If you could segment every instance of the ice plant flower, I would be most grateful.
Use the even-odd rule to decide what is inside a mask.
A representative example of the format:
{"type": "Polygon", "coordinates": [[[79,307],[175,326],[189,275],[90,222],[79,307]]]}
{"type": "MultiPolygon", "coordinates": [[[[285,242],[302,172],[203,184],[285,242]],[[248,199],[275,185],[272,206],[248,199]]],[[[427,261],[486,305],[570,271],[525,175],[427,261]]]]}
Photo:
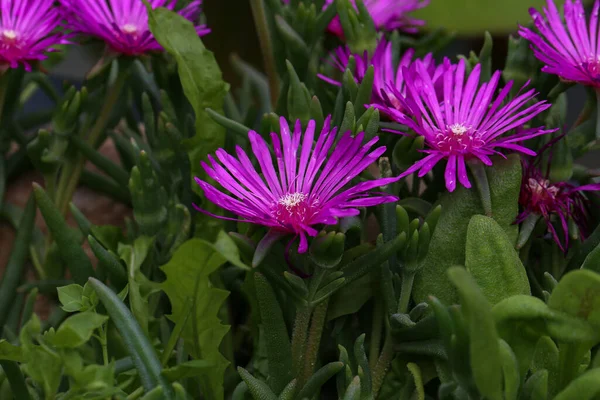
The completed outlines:
{"type": "MultiPolygon", "coordinates": [[[[149,29],[146,6],[142,0],[59,0],[65,10],[65,15],[68,27],[76,33],[95,37],[105,42],[111,50],[117,53],[134,56],[142,55],[149,52],[163,50],[162,46],[155,39],[149,29]]],[[[186,7],[179,11],[180,15],[193,22],[197,20],[201,11],[201,0],[193,0],[186,7]]],[[[176,4],[176,0],[148,0],[153,8],[164,7],[173,10],[176,4]]],[[[203,25],[198,25],[195,29],[201,37],[210,31],[203,25]]]]}
{"type": "MultiPolygon", "coordinates": [[[[415,10],[423,8],[429,4],[429,0],[362,0],[369,13],[376,27],[381,30],[390,31],[398,29],[411,33],[417,32],[417,27],[425,25],[425,21],[410,17],[409,14],[415,10]]],[[[335,17],[327,28],[330,32],[340,37],[343,37],[343,29],[339,17],[335,17]]],[[[334,0],[326,0],[324,9],[336,1],[334,0]]],[[[285,4],[289,4],[289,0],[282,0],[285,4]]]]}
{"type": "Polygon", "coordinates": [[[589,231],[588,223],[590,202],[583,192],[600,191],[600,184],[591,184],[580,186],[567,182],[550,182],[547,175],[544,175],[539,166],[540,156],[535,158],[523,161],[523,175],[519,201],[522,211],[516,219],[515,223],[522,223],[532,216],[542,217],[543,218],[552,237],[562,251],[566,252],[569,247],[569,219],[575,223],[579,232],[579,237],[584,241],[589,231]],[[553,219],[557,220],[563,235],[559,235],[553,223],[553,219]]]}
{"type": "Polygon", "coordinates": [[[52,46],[69,43],[63,34],[58,28],[61,22],[61,14],[54,4],[54,0],[1,0],[0,5],[0,69],[11,68],[17,68],[20,64],[24,66],[26,70],[31,70],[31,62],[46,59],[49,52],[56,51],[52,46]]]}
{"type": "Polygon", "coordinates": [[[521,36],[531,42],[535,56],[545,64],[541,71],[557,75],[564,80],[578,82],[585,85],[600,88],[600,39],[598,27],[598,19],[600,0],[595,1],[588,27],[585,18],[585,11],[581,0],[565,0],[564,7],[564,18],[566,22],[566,29],[559,12],[553,0],[547,0],[547,6],[543,10],[545,16],[531,7],[530,12],[539,34],[526,27],[521,26],[519,32],[521,36]]]}
{"type": "Polygon", "coordinates": [[[220,149],[216,153],[216,159],[209,155],[209,164],[202,162],[202,166],[209,177],[216,181],[223,189],[218,189],[206,181],[196,178],[207,199],[222,208],[238,215],[243,221],[265,226],[278,233],[295,235],[300,237],[299,253],[307,252],[308,243],[306,235],[316,236],[318,232],[315,226],[337,224],[337,218],[358,215],[358,208],[396,201],[397,197],[382,193],[369,193],[372,189],[392,183],[399,178],[382,178],[350,185],[351,180],[376,161],[385,151],[385,146],[370,150],[377,141],[376,137],[363,145],[364,133],[352,137],[351,132],[344,133],[329,156],[337,134],[337,128],[330,129],[331,118],[327,117],[320,135],[314,145],[316,126],[315,121],[310,121],[304,133],[298,120],[292,132],[285,118],[280,119],[281,134],[270,133],[275,157],[275,164],[267,143],[257,132],[249,131],[248,137],[262,174],[257,172],[248,156],[240,146],[236,148],[236,157],[220,149]]]}
{"type": "MultiPolygon", "coordinates": [[[[347,46],[341,46],[334,50],[330,56],[330,61],[334,67],[343,72],[347,69],[350,63],[350,58],[354,56],[355,64],[354,77],[358,83],[362,82],[368,69],[372,64],[374,71],[373,92],[371,101],[373,106],[385,112],[389,106],[401,110],[401,104],[397,97],[405,95],[405,88],[403,71],[410,68],[413,63],[420,62],[429,71],[433,82],[437,82],[443,71],[444,64],[436,66],[431,52],[421,59],[413,59],[415,53],[414,49],[408,49],[401,57],[396,67],[394,63],[392,42],[388,42],[385,38],[381,38],[372,56],[367,53],[361,54],[353,54],[347,46]]],[[[341,86],[341,82],[319,73],[320,78],[327,82],[337,86],[341,86]]]]}
{"type": "Polygon", "coordinates": [[[518,142],[555,131],[545,130],[541,127],[521,129],[526,123],[552,105],[544,101],[525,106],[537,95],[534,89],[519,94],[512,99],[506,101],[514,82],[510,81],[494,98],[501,75],[501,71],[496,71],[489,82],[479,85],[481,65],[476,65],[467,79],[465,59],[461,59],[456,66],[450,66],[450,61],[445,59],[446,66],[442,77],[443,87],[441,96],[437,93],[429,72],[422,63],[416,63],[411,70],[404,69],[406,88],[406,98],[401,99],[405,113],[391,108],[386,109],[392,117],[424,137],[426,148],[423,152],[427,155],[400,175],[405,176],[418,171],[418,177],[425,176],[439,161],[446,160],[445,179],[447,189],[451,192],[456,189],[457,179],[466,189],[471,187],[466,168],[466,161],[477,161],[489,166],[493,163],[489,156],[499,153],[498,149],[514,150],[531,156],[536,154],[518,142]],[[515,129],[519,131],[505,136],[515,129]]]}

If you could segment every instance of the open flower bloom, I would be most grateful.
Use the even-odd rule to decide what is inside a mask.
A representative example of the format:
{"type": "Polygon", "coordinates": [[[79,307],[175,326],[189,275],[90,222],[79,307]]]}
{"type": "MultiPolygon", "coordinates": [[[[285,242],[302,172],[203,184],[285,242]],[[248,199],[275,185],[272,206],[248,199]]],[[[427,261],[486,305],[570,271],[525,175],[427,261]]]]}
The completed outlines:
{"type": "Polygon", "coordinates": [[[208,176],[216,181],[225,190],[220,190],[209,183],[196,178],[207,199],[220,207],[240,216],[243,221],[265,226],[279,233],[296,235],[300,237],[299,253],[306,252],[308,244],[306,235],[315,236],[318,232],[314,226],[336,224],[338,217],[359,215],[358,208],[378,205],[383,203],[396,201],[397,197],[382,193],[368,193],[372,189],[392,183],[399,178],[385,178],[362,182],[348,188],[350,181],[378,159],[386,151],[384,146],[371,150],[377,141],[376,137],[363,145],[364,134],[360,133],[353,138],[349,131],[339,139],[333,151],[329,154],[337,135],[337,128],[331,130],[329,116],[315,144],[315,121],[310,121],[304,133],[298,120],[292,133],[285,118],[280,119],[281,135],[272,132],[271,136],[275,159],[275,164],[267,143],[257,132],[250,131],[248,135],[253,153],[257,160],[262,174],[257,172],[248,156],[240,146],[236,148],[236,158],[220,148],[216,153],[217,160],[209,156],[210,166],[203,161],[202,165],[208,176]]]}
{"type": "MultiPolygon", "coordinates": [[[[436,66],[432,54],[428,54],[422,59],[413,60],[415,49],[408,49],[400,59],[397,66],[394,64],[392,43],[381,37],[372,56],[365,52],[363,55],[353,54],[346,45],[335,49],[330,58],[333,65],[339,70],[343,72],[348,68],[351,56],[355,58],[355,67],[354,76],[357,82],[362,82],[368,69],[372,65],[374,69],[374,75],[372,101],[375,108],[387,113],[389,109],[401,110],[401,103],[398,98],[405,95],[405,88],[403,71],[416,62],[421,62],[430,73],[433,83],[442,75],[444,64],[436,66]]],[[[342,83],[320,74],[319,77],[327,82],[340,87],[342,83]]]]}
{"type": "Polygon", "coordinates": [[[564,253],[569,249],[569,225],[567,221],[571,220],[576,224],[581,240],[584,240],[589,232],[588,226],[589,212],[589,201],[583,193],[584,191],[600,191],[600,184],[592,184],[580,186],[576,186],[568,182],[561,182],[551,183],[547,176],[543,174],[539,166],[540,157],[523,161],[523,176],[519,200],[522,210],[514,223],[520,223],[524,221],[531,215],[542,216],[553,239],[564,253]],[[553,223],[553,218],[557,220],[563,235],[559,235],[553,223]]]}
{"type": "Polygon", "coordinates": [[[596,0],[593,9],[589,22],[589,30],[586,24],[584,7],[581,0],[576,0],[574,4],[571,0],[565,0],[564,7],[564,18],[566,22],[566,28],[553,0],[547,0],[547,6],[543,9],[545,17],[534,8],[529,10],[539,34],[535,33],[530,29],[521,26],[519,32],[521,36],[531,42],[535,56],[545,64],[541,71],[557,75],[564,80],[577,82],[590,86],[600,88],[600,32],[598,28],[598,18],[600,1],[596,0]]]}
{"type": "Polygon", "coordinates": [[[0,68],[6,67],[17,68],[21,63],[27,71],[31,69],[30,62],[46,59],[46,53],[54,51],[53,46],[68,43],[63,33],[57,29],[61,21],[61,16],[54,4],[54,0],[0,0],[0,68]]]}
{"type": "MultiPolygon", "coordinates": [[[[68,27],[76,33],[92,36],[104,41],[114,52],[127,55],[140,55],[153,51],[163,51],[162,47],[155,39],[149,29],[146,6],[142,0],[59,0],[64,8],[68,27]]],[[[193,0],[178,13],[194,23],[201,13],[201,0],[193,0]]],[[[148,0],[153,8],[164,7],[171,9],[175,8],[176,0],[148,0]]],[[[195,28],[199,35],[206,35],[210,31],[203,24],[195,28]]]]}
{"type": "Polygon", "coordinates": [[[487,165],[492,165],[491,155],[499,153],[498,148],[517,151],[530,155],[536,155],[533,151],[519,144],[519,142],[556,130],[544,130],[543,127],[521,129],[524,125],[538,114],[552,106],[544,101],[526,106],[537,95],[534,89],[519,94],[512,99],[506,101],[514,82],[510,81],[494,98],[501,75],[501,71],[496,71],[489,82],[479,85],[481,66],[476,65],[467,79],[464,59],[454,66],[446,59],[447,66],[443,74],[443,93],[438,95],[429,72],[422,63],[415,63],[411,70],[404,69],[406,88],[406,98],[402,99],[406,112],[390,111],[390,115],[399,122],[406,125],[424,138],[427,149],[423,150],[427,155],[400,175],[405,176],[417,171],[419,177],[425,176],[439,161],[446,160],[445,176],[446,186],[450,192],[454,191],[458,180],[466,189],[471,187],[466,168],[466,161],[477,161],[487,165]],[[519,130],[511,135],[504,135],[514,130],[519,130]]]}

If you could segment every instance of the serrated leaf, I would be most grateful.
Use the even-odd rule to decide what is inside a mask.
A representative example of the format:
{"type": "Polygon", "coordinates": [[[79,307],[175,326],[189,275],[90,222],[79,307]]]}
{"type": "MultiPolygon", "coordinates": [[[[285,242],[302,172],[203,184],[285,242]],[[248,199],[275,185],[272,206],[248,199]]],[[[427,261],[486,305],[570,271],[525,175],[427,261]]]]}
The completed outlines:
{"type": "Polygon", "coordinates": [[[20,347],[12,345],[11,343],[5,340],[0,340],[0,360],[8,360],[18,362],[24,362],[24,359],[22,350],[20,347]]]}
{"type": "Polygon", "coordinates": [[[82,297],[84,288],[80,285],[76,284],[69,285],[57,288],[58,296],[62,309],[67,312],[72,312],[79,311],[83,306],[83,302],[82,297]]]}
{"type": "Polygon", "coordinates": [[[80,346],[87,342],[91,337],[95,330],[102,326],[108,319],[109,317],[89,311],[88,312],[80,313],[74,315],[66,319],[59,327],[55,334],[50,336],[49,341],[55,346],[63,348],[75,348],[80,346]]]}
{"type": "Polygon", "coordinates": [[[208,398],[222,399],[224,395],[223,388],[224,371],[229,363],[219,351],[219,346],[229,327],[221,324],[218,314],[222,304],[228,295],[227,291],[213,287],[209,276],[228,260],[219,253],[215,246],[201,239],[191,239],[182,244],[175,252],[172,259],[162,268],[168,279],[160,285],[171,301],[172,313],[169,318],[176,323],[181,319],[186,317],[184,314],[186,301],[190,298],[193,300],[191,313],[181,335],[186,349],[195,360],[203,360],[213,365],[206,375],[199,378],[203,391],[208,398]]]}

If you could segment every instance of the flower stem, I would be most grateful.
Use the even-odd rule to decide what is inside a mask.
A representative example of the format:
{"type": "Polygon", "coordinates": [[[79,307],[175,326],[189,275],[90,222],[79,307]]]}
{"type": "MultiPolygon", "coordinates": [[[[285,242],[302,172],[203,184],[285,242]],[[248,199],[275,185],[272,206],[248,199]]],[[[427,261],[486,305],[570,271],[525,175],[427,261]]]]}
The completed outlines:
{"type": "Polygon", "coordinates": [[[490,217],[492,216],[492,206],[490,190],[489,184],[486,172],[483,164],[479,161],[474,161],[470,162],[467,162],[473,175],[480,197],[485,214],[490,217]]]}
{"type": "Polygon", "coordinates": [[[304,387],[304,385],[313,374],[317,360],[323,329],[327,313],[329,298],[317,305],[312,315],[310,329],[308,334],[308,338],[304,354],[304,367],[298,383],[298,387],[304,387]]]}
{"type": "MultiPolygon", "coordinates": [[[[99,139],[106,128],[111,116],[112,111],[119,98],[127,80],[129,68],[120,67],[116,80],[110,88],[108,88],[107,94],[99,115],[87,138],[87,142],[91,147],[96,147],[99,139]]],[[[65,214],[85,165],[85,158],[78,154],[75,159],[65,165],[57,190],[57,195],[56,204],[63,215],[65,214]]]]}
{"type": "Polygon", "coordinates": [[[255,24],[258,33],[261,49],[263,56],[264,65],[267,75],[269,83],[270,95],[272,105],[276,104],[279,93],[279,80],[276,68],[275,60],[273,52],[273,46],[269,30],[265,7],[264,0],[250,0],[251,6],[255,24]]]}
{"type": "Polygon", "coordinates": [[[412,289],[414,281],[415,273],[411,272],[406,272],[402,274],[401,292],[400,299],[398,305],[398,313],[403,313],[403,314],[407,313],[410,300],[412,292],[412,289]]]}
{"type": "Polygon", "coordinates": [[[105,323],[104,325],[99,328],[99,341],[102,349],[103,357],[103,361],[104,365],[108,365],[109,361],[108,357],[107,338],[107,324],[105,323]]]}

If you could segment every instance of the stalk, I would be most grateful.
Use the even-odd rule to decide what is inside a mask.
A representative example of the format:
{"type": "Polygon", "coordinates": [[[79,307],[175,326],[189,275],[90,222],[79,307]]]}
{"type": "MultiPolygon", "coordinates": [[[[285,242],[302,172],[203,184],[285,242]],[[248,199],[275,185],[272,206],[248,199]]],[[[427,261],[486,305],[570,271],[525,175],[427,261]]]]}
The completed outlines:
{"type": "Polygon", "coordinates": [[[272,106],[276,104],[279,92],[279,81],[277,73],[275,60],[273,52],[273,46],[269,30],[265,7],[264,0],[250,0],[253,15],[255,24],[258,34],[266,73],[268,77],[271,102],[272,106]]]}

